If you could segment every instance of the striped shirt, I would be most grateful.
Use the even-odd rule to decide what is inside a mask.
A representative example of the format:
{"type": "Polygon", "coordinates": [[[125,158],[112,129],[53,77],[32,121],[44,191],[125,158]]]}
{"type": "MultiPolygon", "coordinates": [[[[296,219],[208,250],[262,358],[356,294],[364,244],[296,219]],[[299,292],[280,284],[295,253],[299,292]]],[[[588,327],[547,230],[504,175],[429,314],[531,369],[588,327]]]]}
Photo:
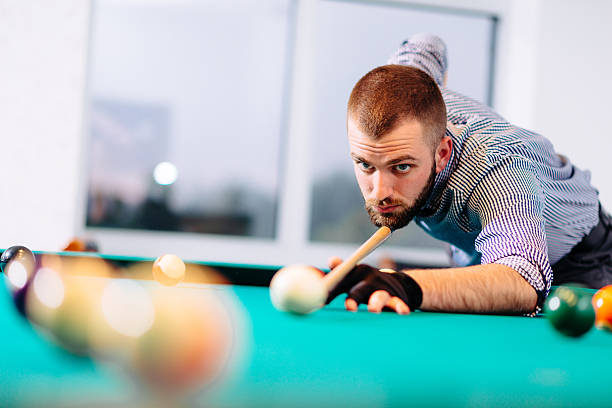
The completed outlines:
{"type": "Polygon", "coordinates": [[[441,89],[446,104],[448,125],[446,135],[452,138],[453,144],[451,158],[444,170],[437,175],[432,193],[415,222],[432,236],[447,242],[456,248],[454,259],[462,258],[465,265],[498,263],[509,266],[523,276],[538,293],[538,310],[549,292],[552,280],[551,266],[570,251],[598,222],[598,191],[590,184],[590,172],[575,168],[566,157],[556,154],[550,141],[539,135],[511,124],[485,105],[450,90],[441,89]]]}
{"type": "Polygon", "coordinates": [[[597,190],[590,184],[590,172],[575,168],[566,157],[556,154],[550,141],[537,134],[513,125],[484,104],[444,88],[448,64],[446,44],[437,36],[427,33],[419,33],[408,38],[389,59],[388,63],[414,66],[429,74],[439,86],[446,104],[448,124],[446,134],[454,140],[451,158],[445,169],[437,175],[432,193],[415,222],[431,235],[451,244],[453,257],[458,265],[466,265],[498,263],[511,267],[523,276],[538,293],[538,311],[549,292],[552,281],[552,266],[572,249],[598,222],[599,203],[597,190]]]}

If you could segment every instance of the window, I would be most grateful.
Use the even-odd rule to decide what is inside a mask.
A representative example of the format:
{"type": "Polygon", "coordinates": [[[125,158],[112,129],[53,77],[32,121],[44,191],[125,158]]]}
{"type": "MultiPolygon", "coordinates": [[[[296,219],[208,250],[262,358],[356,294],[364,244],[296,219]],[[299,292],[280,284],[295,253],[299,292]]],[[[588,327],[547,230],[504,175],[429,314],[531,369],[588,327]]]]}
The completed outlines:
{"type": "Polygon", "coordinates": [[[286,88],[293,13],[290,0],[257,1],[253,0],[172,2],[97,0],[94,7],[90,65],[89,124],[90,133],[87,226],[172,231],[274,238],[280,177],[282,140],[285,124],[286,88]]]}
{"type": "MultiPolygon", "coordinates": [[[[323,266],[329,255],[343,255],[373,232],[354,178],[346,140],[345,119],[346,101],[354,83],[369,70],[384,63],[406,37],[417,32],[434,32],[445,40],[449,49],[449,87],[485,102],[491,102],[492,67],[496,17],[485,13],[418,6],[398,2],[314,0],[188,0],[179,2],[162,0],[94,0],[90,46],[85,187],[87,208],[84,232],[98,239],[103,252],[156,256],[169,250],[189,259],[275,264],[302,262],[323,266]]],[[[395,233],[389,243],[398,252],[418,263],[444,262],[443,245],[411,226],[395,233]]]]}
{"type": "MultiPolygon", "coordinates": [[[[490,16],[473,13],[465,14],[433,8],[417,9],[408,5],[371,2],[320,1],[316,22],[316,55],[314,64],[315,90],[313,118],[314,157],[311,210],[310,238],[315,241],[332,242],[363,242],[373,231],[354,176],[346,138],[346,105],[353,86],[365,73],[377,66],[384,65],[404,39],[415,33],[424,32],[437,33],[448,46],[449,68],[448,87],[486,103],[490,103],[491,81],[492,42],[495,32],[495,19],[490,16]]],[[[444,244],[430,237],[414,224],[410,224],[406,228],[395,232],[390,244],[426,248],[442,248],[444,244]]]]}

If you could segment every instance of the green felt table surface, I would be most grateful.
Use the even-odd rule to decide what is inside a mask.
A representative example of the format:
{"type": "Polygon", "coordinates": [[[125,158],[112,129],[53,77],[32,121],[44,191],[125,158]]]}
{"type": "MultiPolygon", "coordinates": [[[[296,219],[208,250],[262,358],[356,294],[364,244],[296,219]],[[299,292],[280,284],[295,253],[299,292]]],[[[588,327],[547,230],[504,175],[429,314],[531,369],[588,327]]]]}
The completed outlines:
{"type": "MultiPolygon", "coordinates": [[[[580,338],[567,338],[555,332],[544,317],[496,316],[415,312],[405,317],[391,313],[372,314],[363,309],[356,313],[344,311],[341,298],[309,316],[297,316],[276,311],[269,301],[268,288],[234,285],[183,284],[186,289],[226,291],[235,295],[245,323],[243,363],[217,387],[199,393],[187,406],[278,407],[352,406],[360,407],[414,406],[419,407],[540,407],[612,406],[612,334],[594,329],[580,338]]],[[[0,299],[0,406],[150,406],[136,382],[114,367],[70,355],[37,333],[14,309],[8,290],[1,288],[0,299]]]]}

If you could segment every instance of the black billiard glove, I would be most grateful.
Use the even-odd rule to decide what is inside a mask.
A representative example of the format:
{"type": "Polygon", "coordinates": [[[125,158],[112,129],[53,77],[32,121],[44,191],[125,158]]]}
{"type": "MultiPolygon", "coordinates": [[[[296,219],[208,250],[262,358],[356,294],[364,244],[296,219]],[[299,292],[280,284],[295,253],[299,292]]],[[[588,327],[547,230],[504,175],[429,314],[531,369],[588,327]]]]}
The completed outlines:
{"type": "Polygon", "coordinates": [[[409,308],[412,311],[420,307],[422,300],[422,290],[416,281],[406,274],[401,272],[390,273],[381,271],[368,265],[362,264],[356,266],[329,294],[326,304],[330,303],[334,298],[343,293],[348,293],[348,298],[352,298],[359,304],[363,303],[367,304],[371,295],[376,291],[381,290],[387,291],[390,295],[400,298],[409,308]]]}

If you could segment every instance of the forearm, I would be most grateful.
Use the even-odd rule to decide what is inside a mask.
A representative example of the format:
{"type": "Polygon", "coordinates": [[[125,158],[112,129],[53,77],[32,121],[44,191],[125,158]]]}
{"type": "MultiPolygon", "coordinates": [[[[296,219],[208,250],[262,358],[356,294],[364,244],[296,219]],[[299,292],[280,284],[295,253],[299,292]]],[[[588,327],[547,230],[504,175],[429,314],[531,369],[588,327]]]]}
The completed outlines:
{"type": "Polygon", "coordinates": [[[472,313],[530,313],[535,310],[537,302],[537,293],[530,284],[520,275],[510,267],[498,264],[486,264],[460,268],[437,269],[427,270],[403,270],[420,285],[423,292],[421,310],[472,313]]]}

